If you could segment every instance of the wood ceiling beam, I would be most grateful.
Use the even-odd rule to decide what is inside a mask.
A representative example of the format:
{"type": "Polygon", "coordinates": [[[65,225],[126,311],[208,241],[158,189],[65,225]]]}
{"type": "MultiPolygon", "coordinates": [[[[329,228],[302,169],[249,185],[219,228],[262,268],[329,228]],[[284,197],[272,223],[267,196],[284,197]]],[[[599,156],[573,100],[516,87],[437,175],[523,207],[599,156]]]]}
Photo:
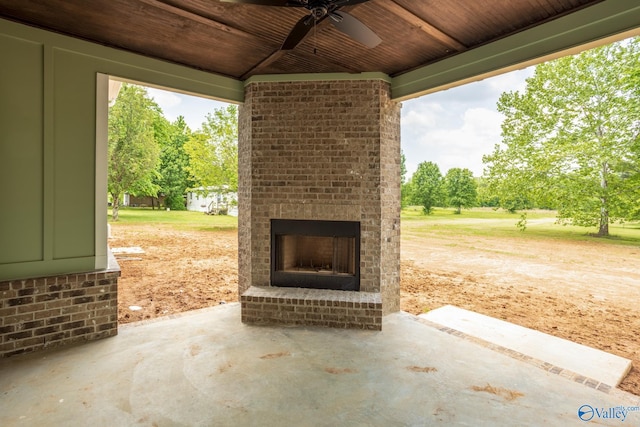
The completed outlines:
{"type": "Polygon", "coordinates": [[[249,70],[243,74],[240,78],[240,80],[245,80],[249,77],[255,74],[260,74],[260,70],[265,68],[282,57],[286,51],[280,50],[276,50],[271,54],[267,57],[255,65],[249,70]]]}
{"type": "Polygon", "coordinates": [[[251,39],[257,43],[261,43],[261,40],[256,35],[231,27],[219,22],[201,15],[193,11],[186,10],[176,6],[162,0],[139,0],[140,2],[176,15],[199,23],[219,31],[225,32],[231,35],[242,37],[247,39],[251,39]]]}
{"type": "Polygon", "coordinates": [[[467,47],[454,38],[435,27],[405,8],[391,0],[374,0],[375,4],[385,9],[391,13],[399,17],[411,25],[418,28],[431,37],[448,47],[457,51],[463,51],[467,49],[467,47]]]}
{"type": "MultiPolygon", "coordinates": [[[[231,35],[238,36],[246,39],[250,39],[257,44],[262,42],[259,36],[229,26],[199,14],[194,11],[183,9],[170,3],[171,0],[139,0],[143,3],[196,22],[200,23],[216,30],[225,32],[231,35]]],[[[241,76],[239,80],[243,80],[252,75],[259,73],[259,71],[277,60],[286,52],[277,50],[255,65],[241,76]]]]}

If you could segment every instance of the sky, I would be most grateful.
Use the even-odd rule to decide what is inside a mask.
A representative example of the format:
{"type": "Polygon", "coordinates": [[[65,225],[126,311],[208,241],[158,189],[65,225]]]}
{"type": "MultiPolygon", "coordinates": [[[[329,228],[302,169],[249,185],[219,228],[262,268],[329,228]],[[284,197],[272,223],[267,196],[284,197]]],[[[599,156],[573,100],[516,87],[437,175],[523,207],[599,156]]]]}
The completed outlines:
{"type": "Polygon", "coordinates": [[[524,91],[526,84],[525,79],[533,75],[534,67],[523,69],[410,100],[403,103],[401,121],[401,146],[406,158],[407,180],[415,171],[419,163],[426,161],[436,162],[444,176],[450,168],[458,167],[470,169],[476,177],[481,176],[483,171],[482,156],[493,152],[494,146],[501,142],[501,125],[503,117],[497,110],[497,102],[501,94],[508,91],[524,91]]]}
{"type": "MultiPolygon", "coordinates": [[[[407,180],[414,173],[419,163],[426,161],[436,162],[444,176],[451,167],[469,168],[475,176],[481,176],[483,171],[482,156],[491,153],[495,145],[500,142],[502,116],[497,111],[496,104],[501,94],[507,91],[523,91],[525,87],[525,79],[533,74],[533,66],[473,83],[417,98],[403,102],[401,124],[401,146],[406,158],[407,180]]],[[[162,109],[166,118],[172,122],[181,114],[190,128],[194,130],[201,128],[207,114],[228,104],[221,102],[148,87],[148,93],[162,109]]]]}
{"type": "Polygon", "coordinates": [[[182,115],[190,129],[193,131],[200,129],[202,125],[206,120],[206,115],[213,112],[215,109],[224,108],[230,104],[222,102],[200,97],[153,88],[148,87],[147,90],[149,96],[153,98],[163,111],[165,118],[171,122],[175,121],[178,116],[182,115]]]}

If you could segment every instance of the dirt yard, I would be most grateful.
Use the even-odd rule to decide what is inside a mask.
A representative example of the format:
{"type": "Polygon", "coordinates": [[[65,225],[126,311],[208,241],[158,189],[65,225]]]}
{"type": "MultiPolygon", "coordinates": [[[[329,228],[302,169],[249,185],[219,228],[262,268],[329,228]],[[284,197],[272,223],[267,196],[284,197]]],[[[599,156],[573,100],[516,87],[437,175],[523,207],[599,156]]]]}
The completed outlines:
{"type": "MultiPolygon", "coordinates": [[[[450,239],[441,240],[437,237],[426,239],[409,236],[403,237],[401,273],[401,309],[417,314],[448,304],[471,310],[610,352],[632,360],[635,367],[621,385],[622,389],[640,396],[640,248],[605,244],[601,242],[561,242],[550,240],[490,239],[477,240],[462,237],[452,244],[450,239]]],[[[237,300],[237,233],[233,231],[210,232],[180,231],[157,225],[112,224],[111,247],[141,247],[145,253],[117,255],[122,271],[119,289],[119,322],[124,323],[148,319],[237,300]]]]}

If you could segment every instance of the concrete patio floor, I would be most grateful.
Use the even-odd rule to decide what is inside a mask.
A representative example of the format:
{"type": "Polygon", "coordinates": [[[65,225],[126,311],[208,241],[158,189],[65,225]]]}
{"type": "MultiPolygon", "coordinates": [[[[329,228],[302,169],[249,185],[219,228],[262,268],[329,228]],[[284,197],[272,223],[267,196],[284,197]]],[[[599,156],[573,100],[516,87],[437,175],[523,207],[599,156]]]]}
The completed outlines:
{"type": "Polygon", "coordinates": [[[229,304],[158,320],[121,326],[119,336],[99,341],[0,361],[0,425],[57,426],[342,426],[501,425],[535,426],[600,425],[640,425],[640,412],[625,412],[626,419],[601,417],[609,408],[640,406],[640,398],[616,389],[603,392],[435,328],[404,312],[384,317],[382,332],[291,327],[248,326],[241,323],[239,304],[229,304]],[[594,416],[586,424],[577,415],[582,406],[583,417],[594,416]]]}

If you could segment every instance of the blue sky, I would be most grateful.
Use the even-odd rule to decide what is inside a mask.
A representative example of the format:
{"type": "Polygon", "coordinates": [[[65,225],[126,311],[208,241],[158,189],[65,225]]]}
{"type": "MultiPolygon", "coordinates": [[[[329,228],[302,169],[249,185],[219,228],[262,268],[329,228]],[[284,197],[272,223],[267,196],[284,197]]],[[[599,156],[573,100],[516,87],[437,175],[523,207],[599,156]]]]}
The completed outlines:
{"type": "MultiPolygon", "coordinates": [[[[452,167],[468,168],[477,176],[482,175],[482,155],[491,153],[495,144],[500,142],[500,127],[502,119],[496,108],[497,99],[504,91],[524,90],[526,78],[532,75],[533,67],[516,71],[404,102],[402,107],[401,136],[402,149],[406,157],[407,179],[414,172],[420,162],[429,161],[437,163],[443,175],[452,167]]],[[[221,102],[152,88],[148,88],[148,92],[162,109],[166,118],[172,122],[181,114],[192,130],[199,129],[205,120],[206,114],[227,104],[221,102]]]]}

